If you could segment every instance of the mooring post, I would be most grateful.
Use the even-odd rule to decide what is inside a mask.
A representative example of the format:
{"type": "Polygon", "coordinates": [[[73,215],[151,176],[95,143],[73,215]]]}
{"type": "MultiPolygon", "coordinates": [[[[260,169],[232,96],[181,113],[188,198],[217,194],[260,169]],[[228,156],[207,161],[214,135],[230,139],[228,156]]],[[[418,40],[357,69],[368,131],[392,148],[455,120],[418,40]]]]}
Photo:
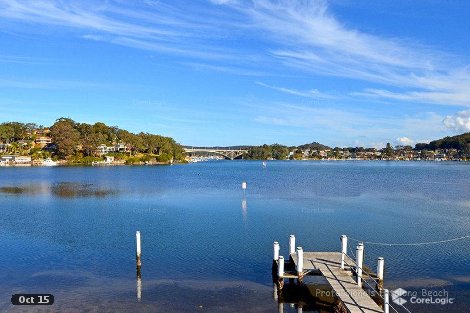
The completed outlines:
{"type": "Polygon", "coordinates": [[[278,313],[283,313],[284,311],[284,304],[283,302],[279,302],[278,305],[278,313]]]}
{"type": "Polygon", "coordinates": [[[300,282],[303,276],[303,251],[302,247],[297,247],[296,253],[297,259],[297,273],[299,282],[300,282]]]}
{"type": "Polygon", "coordinates": [[[244,194],[245,196],[245,192],[247,187],[247,183],[244,181],[241,186],[244,194]]]}
{"type": "Polygon", "coordinates": [[[280,258],[279,257],[280,248],[279,244],[276,240],[273,245],[273,260],[276,261],[280,258]]]}
{"type": "Polygon", "coordinates": [[[341,253],[342,251],[341,260],[341,269],[344,270],[345,261],[345,257],[347,253],[347,237],[346,235],[342,235],[341,238],[341,253]]]}
{"type": "Polygon", "coordinates": [[[303,308],[301,303],[299,303],[297,307],[297,313],[303,313],[303,308]]]}
{"type": "Polygon", "coordinates": [[[364,246],[362,242],[360,242],[357,247],[356,250],[356,261],[357,265],[356,269],[357,277],[357,282],[358,286],[362,286],[362,274],[363,262],[363,258],[364,246]]]}
{"type": "Polygon", "coordinates": [[[290,255],[296,252],[295,247],[295,235],[291,234],[293,235],[290,235],[289,240],[289,255],[290,255]]]}
{"type": "Polygon", "coordinates": [[[138,272],[140,272],[141,264],[141,238],[140,231],[136,231],[136,264],[138,272]]]}
{"type": "Polygon", "coordinates": [[[284,258],[283,256],[279,256],[278,261],[278,274],[279,278],[283,278],[284,274],[284,258]]]}
{"type": "Polygon", "coordinates": [[[284,273],[284,258],[283,256],[279,256],[278,261],[278,274],[279,290],[282,290],[284,282],[284,277],[283,279],[284,273]]]}
{"type": "Polygon", "coordinates": [[[384,289],[384,313],[389,313],[389,291],[388,289],[384,289]]]}
{"type": "Polygon", "coordinates": [[[272,270],[272,274],[273,276],[276,275],[278,267],[278,263],[280,248],[279,244],[276,240],[273,245],[273,257],[272,270]]]}
{"type": "Polygon", "coordinates": [[[384,258],[382,257],[378,257],[377,266],[377,279],[378,277],[377,284],[377,290],[381,290],[383,288],[384,270],[384,258]]]}

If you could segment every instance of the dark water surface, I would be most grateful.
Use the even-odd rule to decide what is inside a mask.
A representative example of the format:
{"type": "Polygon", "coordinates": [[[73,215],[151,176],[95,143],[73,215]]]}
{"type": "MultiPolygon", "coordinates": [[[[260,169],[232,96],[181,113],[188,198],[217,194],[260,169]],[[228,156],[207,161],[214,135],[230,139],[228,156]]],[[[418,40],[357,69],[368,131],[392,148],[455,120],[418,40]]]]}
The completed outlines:
{"type": "MultiPolygon", "coordinates": [[[[307,251],[339,251],[341,234],[366,241],[402,243],[433,241],[470,235],[470,164],[438,162],[268,162],[267,168],[254,161],[221,161],[185,165],[136,167],[1,168],[0,174],[0,311],[22,312],[27,310],[9,305],[12,293],[53,293],[57,302],[49,310],[72,312],[86,311],[226,312],[277,312],[278,304],[273,299],[271,269],[273,240],[280,241],[282,255],[287,255],[289,233],[296,234],[297,244],[307,251]],[[135,230],[142,232],[142,300],[136,299],[135,230]],[[245,199],[241,189],[241,181],[248,181],[245,199]]],[[[375,269],[377,256],[385,257],[385,285],[392,290],[399,287],[409,290],[446,290],[456,301],[451,305],[407,305],[412,312],[470,312],[470,239],[433,245],[413,246],[381,246],[365,244],[366,264],[375,269]]],[[[284,312],[297,311],[286,304],[284,312]]],[[[354,249],[356,242],[350,241],[350,247],[354,249]]]]}

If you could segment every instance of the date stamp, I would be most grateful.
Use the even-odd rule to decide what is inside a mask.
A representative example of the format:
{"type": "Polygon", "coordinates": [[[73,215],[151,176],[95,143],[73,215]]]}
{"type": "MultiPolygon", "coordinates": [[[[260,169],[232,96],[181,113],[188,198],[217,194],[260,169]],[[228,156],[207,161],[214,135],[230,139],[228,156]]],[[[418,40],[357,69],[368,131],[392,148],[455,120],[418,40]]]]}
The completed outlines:
{"type": "Polygon", "coordinates": [[[54,296],[51,294],[14,294],[11,298],[11,303],[14,305],[52,305],[54,302],[54,296]]]}

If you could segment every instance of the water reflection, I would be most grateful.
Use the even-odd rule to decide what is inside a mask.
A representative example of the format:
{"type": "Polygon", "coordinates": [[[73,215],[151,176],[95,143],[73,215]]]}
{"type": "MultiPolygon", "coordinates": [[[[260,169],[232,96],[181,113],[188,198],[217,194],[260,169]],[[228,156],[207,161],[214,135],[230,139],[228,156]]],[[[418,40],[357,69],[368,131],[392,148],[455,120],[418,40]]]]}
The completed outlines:
{"type": "Polygon", "coordinates": [[[241,205],[242,211],[243,222],[246,223],[247,217],[247,202],[246,198],[243,198],[242,201],[241,205]]]}
{"type": "Polygon", "coordinates": [[[140,303],[142,296],[141,297],[142,290],[142,281],[141,277],[137,276],[137,299],[140,303]]]}
{"type": "Polygon", "coordinates": [[[300,284],[291,280],[280,289],[277,283],[273,283],[273,298],[278,304],[278,313],[283,312],[287,309],[290,312],[336,312],[335,310],[341,305],[339,300],[335,296],[329,284],[325,282],[323,277],[317,276],[305,276],[304,281],[300,284]]]}
{"type": "Polygon", "coordinates": [[[63,198],[92,197],[104,197],[114,195],[118,193],[116,190],[96,186],[92,184],[84,184],[69,182],[60,182],[52,185],[47,183],[42,182],[34,185],[12,186],[4,186],[0,187],[0,193],[14,195],[52,195],[56,197],[63,198]]]}

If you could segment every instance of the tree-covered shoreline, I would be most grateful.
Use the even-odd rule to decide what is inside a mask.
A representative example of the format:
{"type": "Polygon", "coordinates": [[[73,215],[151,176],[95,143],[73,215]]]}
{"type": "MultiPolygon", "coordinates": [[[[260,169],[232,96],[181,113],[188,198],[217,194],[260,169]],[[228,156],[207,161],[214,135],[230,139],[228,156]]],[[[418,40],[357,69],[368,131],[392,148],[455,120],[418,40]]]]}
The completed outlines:
{"type": "Polygon", "coordinates": [[[51,158],[66,164],[89,164],[102,161],[107,157],[112,157],[113,162],[127,164],[137,164],[148,163],[153,164],[162,163],[185,162],[183,147],[172,138],[143,132],[133,133],[115,126],[109,126],[101,122],[90,124],[77,122],[69,118],[62,118],[56,120],[54,124],[48,127],[31,123],[9,122],[0,124],[0,137],[2,154],[17,154],[27,156],[31,156],[32,160],[38,159],[51,158]]]}

